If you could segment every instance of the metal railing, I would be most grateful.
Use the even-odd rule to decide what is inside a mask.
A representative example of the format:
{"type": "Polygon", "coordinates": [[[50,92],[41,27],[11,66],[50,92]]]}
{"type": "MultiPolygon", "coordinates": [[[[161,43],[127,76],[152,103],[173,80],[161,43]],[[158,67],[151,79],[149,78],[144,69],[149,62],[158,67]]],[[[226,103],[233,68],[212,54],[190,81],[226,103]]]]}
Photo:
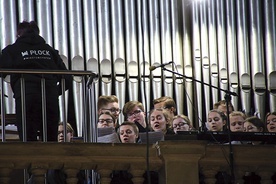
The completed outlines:
{"type": "MultiPolygon", "coordinates": [[[[66,70],[68,71],[60,70],[34,70],[26,69],[22,70],[0,69],[0,89],[2,90],[1,97],[1,116],[2,138],[2,142],[6,142],[5,133],[5,124],[6,126],[5,117],[5,107],[4,82],[3,77],[7,75],[14,74],[20,74],[21,76],[20,80],[21,90],[22,118],[22,122],[23,142],[27,142],[26,129],[26,122],[25,99],[25,85],[24,74],[38,74],[42,76],[41,79],[42,107],[43,137],[43,141],[46,142],[47,140],[47,135],[46,104],[46,93],[45,80],[44,76],[51,75],[59,75],[61,78],[61,105],[62,103],[61,112],[61,120],[64,124],[64,135],[66,135],[66,128],[67,116],[65,110],[66,109],[65,104],[65,76],[80,77],[81,84],[83,89],[82,91],[85,98],[87,92],[91,85],[94,79],[97,75],[91,71],[78,71],[66,70]]],[[[84,121],[83,126],[88,127],[87,123],[92,119],[87,117],[88,108],[92,108],[94,104],[87,105],[86,99],[83,97],[83,108],[84,110],[82,114],[84,121]]],[[[88,139],[88,129],[84,128],[84,138],[86,142],[92,139],[88,139]]],[[[93,98],[90,93],[88,103],[92,103],[91,98],[93,98]]],[[[89,127],[93,126],[91,122],[89,126],[89,127]]],[[[93,127],[89,130],[93,129],[93,127]]]]}

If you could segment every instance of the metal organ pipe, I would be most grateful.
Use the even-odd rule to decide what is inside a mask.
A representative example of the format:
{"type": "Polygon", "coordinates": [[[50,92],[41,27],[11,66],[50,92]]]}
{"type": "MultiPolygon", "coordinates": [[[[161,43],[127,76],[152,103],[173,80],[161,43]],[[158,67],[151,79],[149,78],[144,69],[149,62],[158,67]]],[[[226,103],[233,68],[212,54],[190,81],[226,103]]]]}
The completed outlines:
{"type": "MultiPolygon", "coordinates": [[[[0,10],[0,23],[1,21],[0,28],[1,28],[0,35],[1,33],[0,40],[0,44],[1,48],[3,48],[9,44],[11,44],[15,42],[17,34],[16,12],[16,10],[15,1],[13,0],[9,1],[3,0],[1,1],[0,10]]],[[[3,82],[4,90],[1,92],[5,94],[3,100],[4,98],[5,103],[4,105],[6,109],[6,113],[12,114],[15,113],[15,101],[13,97],[13,93],[9,81],[10,83],[10,78],[8,77],[7,76],[3,82]]]]}
{"type": "Polygon", "coordinates": [[[98,1],[97,5],[98,25],[99,57],[100,68],[101,86],[101,94],[104,95],[111,95],[112,70],[111,65],[111,39],[110,20],[110,16],[109,1],[107,0],[98,1]]]}
{"type": "MultiPolygon", "coordinates": [[[[69,70],[69,64],[68,37],[67,20],[66,5],[66,1],[64,0],[55,0],[51,3],[53,4],[52,10],[53,10],[52,16],[57,17],[57,19],[53,19],[53,27],[52,25],[53,32],[54,44],[54,48],[58,50],[61,57],[63,61],[69,70]]],[[[66,114],[67,115],[60,114],[60,117],[61,121],[65,121],[67,117],[68,108],[68,92],[66,91],[64,96],[65,102],[65,109],[63,106],[62,101],[63,101],[62,97],[59,97],[60,111],[61,112],[66,114]]],[[[45,6],[48,5],[47,3],[45,6]]],[[[40,15],[43,16],[43,14],[40,15]]]]}
{"type": "MultiPolygon", "coordinates": [[[[208,35],[208,31],[207,26],[208,28],[207,15],[207,3],[206,1],[202,1],[201,3],[200,1],[200,10],[199,8],[200,16],[200,36],[201,48],[202,64],[201,69],[202,67],[203,82],[210,84],[210,71],[209,50],[208,35]]],[[[204,96],[203,99],[205,103],[200,105],[205,107],[202,109],[205,110],[205,114],[208,114],[210,107],[214,104],[211,104],[211,99],[210,90],[211,90],[209,86],[204,85],[203,88],[204,89],[203,92],[204,96]]]]}
{"type": "MultiPolygon", "coordinates": [[[[181,5],[179,8],[179,5],[177,1],[171,1],[171,16],[172,22],[171,20],[172,32],[172,56],[175,66],[175,68],[173,64],[173,70],[180,73],[181,74],[183,74],[183,57],[182,53],[183,49],[181,37],[181,29],[182,31],[180,24],[181,20],[179,17],[179,9],[181,9],[181,5]]],[[[183,78],[179,76],[174,76],[175,84],[174,88],[175,94],[175,101],[178,102],[183,102],[184,98],[184,80],[183,78]]],[[[184,104],[186,103],[176,103],[177,107],[177,113],[180,114],[184,114],[184,104]]]]}
{"type": "MultiPolygon", "coordinates": [[[[83,70],[85,69],[84,64],[84,57],[83,40],[83,36],[81,6],[81,1],[79,0],[70,0],[68,1],[69,7],[69,16],[68,23],[69,21],[70,40],[71,66],[73,70],[83,70]]],[[[74,77],[73,87],[74,93],[74,103],[78,105],[75,106],[76,120],[78,132],[78,135],[83,135],[83,131],[84,113],[85,109],[84,108],[84,104],[85,96],[83,96],[84,90],[81,86],[83,85],[81,85],[83,78],[79,77],[74,77]]]]}
{"type": "Polygon", "coordinates": [[[40,34],[46,41],[49,45],[53,46],[53,42],[52,27],[52,16],[53,16],[51,12],[52,7],[49,5],[51,4],[50,0],[45,0],[43,1],[37,1],[37,9],[38,15],[37,15],[39,19],[38,18],[38,22],[37,22],[40,29],[40,34]]]}
{"type": "MultiPolygon", "coordinates": [[[[192,22],[189,18],[189,14],[192,11],[190,6],[188,2],[186,1],[182,1],[182,7],[184,11],[183,12],[183,17],[182,21],[183,27],[183,55],[184,63],[183,68],[182,70],[181,66],[177,66],[178,69],[181,74],[181,69],[185,75],[189,77],[193,77],[193,70],[192,66],[193,61],[192,46],[192,38],[190,37],[191,33],[190,25],[192,22]]],[[[193,87],[193,83],[194,82],[189,79],[183,79],[179,78],[178,80],[177,78],[178,85],[180,85],[182,81],[185,85],[185,93],[182,94],[186,96],[185,97],[182,103],[186,102],[187,106],[186,108],[188,117],[192,120],[193,118],[190,117],[195,117],[195,119],[197,119],[198,115],[196,112],[194,116],[194,111],[195,103],[190,99],[194,99],[193,87]]],[[[198,122],[198,120],[195,120],[195,122],[198,122]]],[[[196,124],[195,124],[195,125],[199,126],[196,124]]]]}
{"type": "MultiPolygon", "coordinates": [[[[116,95],[118,98],[120,108],[124,103],[125,105],[125,95],[126,75],[125,56],[124,31],[123,26],[124,28],[123,15],[122,6],[123,6],[121,1],[112,0],[111,3],[111,15],[112,43],[112,52],[114,71],[113,76],[114,74],[115,80],[115,87],[116,95]]],[[[119,124],[123,119],[122,112],[119,117],[119,124]]]]}
{"type": "Polygon", "coordinates": [[[34,14],[34,1],[32,0],[19,0],[18,3],[19,11],[18,9],[19,15],[19,22],[21,22],[25,20],[28,21],[34,20],[35,15],[34,14]]]}
{"type": "MultiPolygon", "coordinates": [[[[208,2],[207,0],[208,6],[208,10],[209,8],[208,15],[208,29],[209,49],[209,55],[210,71],[211,85],[218,87],[219,87],[218,68],[218,59],[217,46],[218,48],[217,41],[216,21],[216,0],[209,0],[208,2]]],[[[217,89],[213,88],[211,90],[212,94],[211,96],[213,101],[212,102],[214,103],[219,101],[218,94],[219,94],[217,89]]],[[[213,107],[214,106],[210,107],[213,108],[213,107]]]]}
{"type": "MultiPolygon", "coordinates": [[[[161,57],[162,63],[166,63],[167,62],[172,61],[172,41],[171,34],[172,36],[171,27],[171,12],[170,5],[168,0],[161,0],[160,3],[160,24],[161,50],[161,57]]],[[[165,71],[163,71],[163,83],[164,95],[174,97],[173,90],[173,82],[174,82],[172,73],[165,71]]],[[[170,70],[172,70],[172,65],[168,65],[164,67],[170,70]]]]}
{"type": "Polygon", "coordinates": [[[148,68],[149,68],[150,64],[150,56],[149,25],[149,18],[148,5],[148,1],[146,0],[139,0],[141,1],[137,1],[137,8],[139,13],[137,14],[138,26],[138,50],[139,68],[140,74],[139,72],[139,77],[141,77],[140,85],[141,87],[140,91],[141,95],[142,102],[145,107],[145,108],[147,112],[150,108],[151,93],[150,88],[150,72],[148,68]]]}
{"type": "Polygon", "coordinates": [[[238,60],[238,66],[240,93],[241,106],[241,110],[247,115],[249,115],[251,111],[251,80],[249,56],[249,48],[248,33],[247,14],[248,12],[246,8],[247,4],[246,1],[242,0],[238,0],[236,4],[237,14],[237,38],[238,60]]]}
{"type": "MultiPolygon", "coordinates": [[[[193,41],[192,39],[193,47],[193,69],[197,72],[192,73],[195,75],[193,77],[198,80],[202,80],[202,58],[201,51],[200,34],[200,30],[199,11],[199,3],[201,2],[194,1],[192,2],[193,6],[193,10],[192,14],[193,18],[192,29],[193,27],[193,41]]],[[[203,103],[202,96],[202,84],[195,82],[194,83],[196,91],[196,102],[195,104],[197,105],[198,117],[200,117],[200,119],[203,115],[203,110],[202,101],[203,103]]],[[[201,126],[200,122],[199,125],[200,126],[201,126]]]]}
{"type": "MultiPolygon", "coordinates": [[[[220,88],[223,89],[228,90],[228,75],[227,56],[226,42],[225,17],[225,13],[224,15],[225,9],[225,1],[223,0],[217,0],[217,5],[216,3],[217,11],[217,32],[218,52],[218,68],[219,80],[220,88]]],[[[220,100],[224,99],[225,92],[220,91],[221,97],[222,98],[218,100],[220,100]]]]}
{"type": "MultiPolygon", "coordinates": [[[[226,2],[226,15],[227,13],[226,20],[226,30],[227,28],[226,35],[227,42],[228,70],[229,90],[233,92],[238,93],[238,73],[237,54],[237,50],[236,45],[237,47],[236,38],[236,26],[235,15],[236,9],[234,5],[234,1],[228,0],[226,2]]],[[[232,96],[232,102],[231,102],[235,108],[235,110],[238,110],[238,97],[232,96]]]]}
{"type": "MultiPolygon", "coordinates": [[[[149,34],[150,40],[150,50],[151,56],[150,54],[151,65],[157,65],[161,64],[161,50],[160,31],[160,18],[159,20],[160,14],[159,10],[158,1],[156,0],[149,0],[149,22],[150,36],[149,34]]],[[[152,71],[152,85],[153,99],[158,98],[162,96],[162,84],[161,77],[162,77],[161,73],[162,73],[160,68],[156,69],[157,70],[152,71]]]]}
{"type": "Polygon", "coordinates": [[[264,3],[264,19],[265,17],[264,26],[265,30],[264,31],[264,36],[266,63],[266,68],[267,76],[266,74],[267,80],[267,86],[269,93],[269,105],[271,113],[276,111],[276,70],[276,19],[276,15],[275,11],[276,11],[275,5],[275,1],[273,0],[265,0],[264,3]]]}
{"type": "MultiPolygon", "coordinates": [[[[136,36],[137,34],[137,25],[135,11],[136,6],[135,5],[135,1],[133,0],[128,0],[130,1],[125,1],[124,5],[126,13],[125,20],[125,25],[126,33],[125,31],[126,39],[126,48],[125,46],[126,54],[127,74],[128,84],[129,88],[127,90],[129,97],[130,101],[134,101],[133,100],[137,101],[139,100],[138,95],[139,83],[138,78],[139,80],[138,73],[139,75],[138,66],[139,66],[138,59],[138,41],[136,36]]],[[[123,104],[121,104],[122,106],[123,108],[123,104]]]]}
{"type": "Polygon", "coordinates": [[[265,73],[264,60],[263,46],[262,25],[261,18],[260,5],[260,1],[258,0],[251,1],[248,2],[250,2],[249,10],[250,18],[249,16],[250,23],[249,27],[250,39],[251,67],[251,71],[253,84],[254,98],[255,109],[255,113],[257,113],[260,118],[264,120],[265,112],[265,105],[266,89],[265,78],[264,71],[265,73]]]}
{"type": "MultiPolygon", "coordinates": [[[[87,70],[92,71],[98,74],[99,74],[99,67],[98,44],[97,22],[96,1],[94,0],[85,0],[83,1],[84,5],[83,8],[84,14],[84,18],[85,48],[85,52],[86,64],[87,70]]],[[[98,118],[97,109],[97,103],[100,92],[99,91],[99,78],[95,77],[91,85],[86,87],[88,87],[88,100],[87,102],[89,106],[88,111],[89,116],[89,120],[87,125],[88,137],[88,141],[91,142],[96,142],[97,140],[97,122],[98,118]]]]}
{"type": "Polygon", "coordinates": [[[69,59],[68,36],[67,21],[68,17],[66,9],[66,0],[53,0],[53,16],[58,18],[54,19],[53,18],[53,23],[54,43],[54,48],[58,50],[60,55],[63,60],[68,69],[69,67],[69,59]]]}

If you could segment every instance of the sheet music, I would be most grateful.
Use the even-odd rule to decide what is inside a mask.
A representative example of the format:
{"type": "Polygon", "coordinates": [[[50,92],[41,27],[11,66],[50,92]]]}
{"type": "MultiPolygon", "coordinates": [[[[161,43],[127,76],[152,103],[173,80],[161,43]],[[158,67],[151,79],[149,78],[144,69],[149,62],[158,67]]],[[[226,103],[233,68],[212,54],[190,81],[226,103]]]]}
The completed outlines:
{"type": "Polygon", "coordinates": [[[107,135],[99,137],[98,136],[98,141],[96,142],[101,143],[120,143],[120,141],[118,135],[116,133],[112,133],[112,134],[107,135]]]}
{"type": "Polygon", "coordinates": [[[115,133],[115,129],[112,127],[106,127],[104,128],[100,128],[96,129],[98,130],[98,137],[99,137],[112,134],[113,133],[115,133]]]}

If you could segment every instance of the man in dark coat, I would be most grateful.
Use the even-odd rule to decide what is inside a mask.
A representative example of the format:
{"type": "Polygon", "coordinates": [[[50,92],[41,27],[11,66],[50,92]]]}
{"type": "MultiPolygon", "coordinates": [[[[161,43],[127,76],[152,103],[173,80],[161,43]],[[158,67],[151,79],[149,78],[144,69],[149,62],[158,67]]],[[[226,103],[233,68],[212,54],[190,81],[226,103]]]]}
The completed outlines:
{"type": "MultiPolygon", "coordinates": [[[[60,85],[59,87],[61,76],[51,74],[47,74],[43,75],[39,73],[37,74],[11,74],[11,86],[13,91],[16,104],[16,123],[20,139],[23,140],[22,121],[22,114],[25,105],[26,119],[26,127],[27,141],[36,141],[38,132],[40,132],[43,136],[42,97],[41,82],[42,76],[45,80],[46,96],[47,141],[57,141],[57,130],[59,119],[59,105],[58,98],[61,92],[60,85]],[[25,92],[25,104],[22,105],[21,95],[23,94],[22,90],[25,92]],[[24,78],[25,89],[21,90],[22,82],[21,78],[24,78]]],[[[15,43],[6,47],[2,50],[2,54],[0,62],[0,68],[13,69],[43,70],[68,70],[59,55],[57,50],[53,49],[50,45],[46,44],[45,40],[39,35],[39,29],[35,21],[30,22],[24,21],[18,25],[17,32],[17,39],[15,43]]],[[[68,88],[72,85],[71,76],[65,74],[66,84],[68,88]]]]}

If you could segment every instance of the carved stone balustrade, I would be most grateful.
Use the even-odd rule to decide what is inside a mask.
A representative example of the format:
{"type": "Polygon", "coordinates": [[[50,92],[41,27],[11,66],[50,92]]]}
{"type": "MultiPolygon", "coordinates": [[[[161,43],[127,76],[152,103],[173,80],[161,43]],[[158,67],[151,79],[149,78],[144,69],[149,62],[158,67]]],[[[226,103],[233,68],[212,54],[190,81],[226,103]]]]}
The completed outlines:
{"type": "MultiPolygon", "coordinates": [[[[11,183],[12,173],[15,170],[24,170],[33,175],[37,184],[44,183],[45,173],[50,169],[62,169],[67,175],[67,184],[75,184],[77,181],[76,174],[81,170],[93,170],[100,174],[101,182],[106,184],[111,182],[110,173],[115,170],[125,170],[132,174],[132,181],[136,184],[144,183],[143,175],[147,168],[147,146],[144,144],[117,144],[95,143],[57,143],[29,142],[25,143],[21,142],[1,142],[0,147],[0,184],[6,184],[11,183]]],[[[194,184],[200,182],[199,172],[203,175],[205,183],[216,183],[215,175],[219,172],[230,174],[229,157],[229,145],[210,144],[205,141],[195,141],[163,141],[149,147],[149,170],[159,172],[159,184],[176,184],[189,183],[194,184]]],[[[253,172],[261,178],[261,183],[273,183],[271,178],[276,172],[276,145],[233,145],[234,167],[235,183],[244,183],[243,176],[253,172]]]]}

